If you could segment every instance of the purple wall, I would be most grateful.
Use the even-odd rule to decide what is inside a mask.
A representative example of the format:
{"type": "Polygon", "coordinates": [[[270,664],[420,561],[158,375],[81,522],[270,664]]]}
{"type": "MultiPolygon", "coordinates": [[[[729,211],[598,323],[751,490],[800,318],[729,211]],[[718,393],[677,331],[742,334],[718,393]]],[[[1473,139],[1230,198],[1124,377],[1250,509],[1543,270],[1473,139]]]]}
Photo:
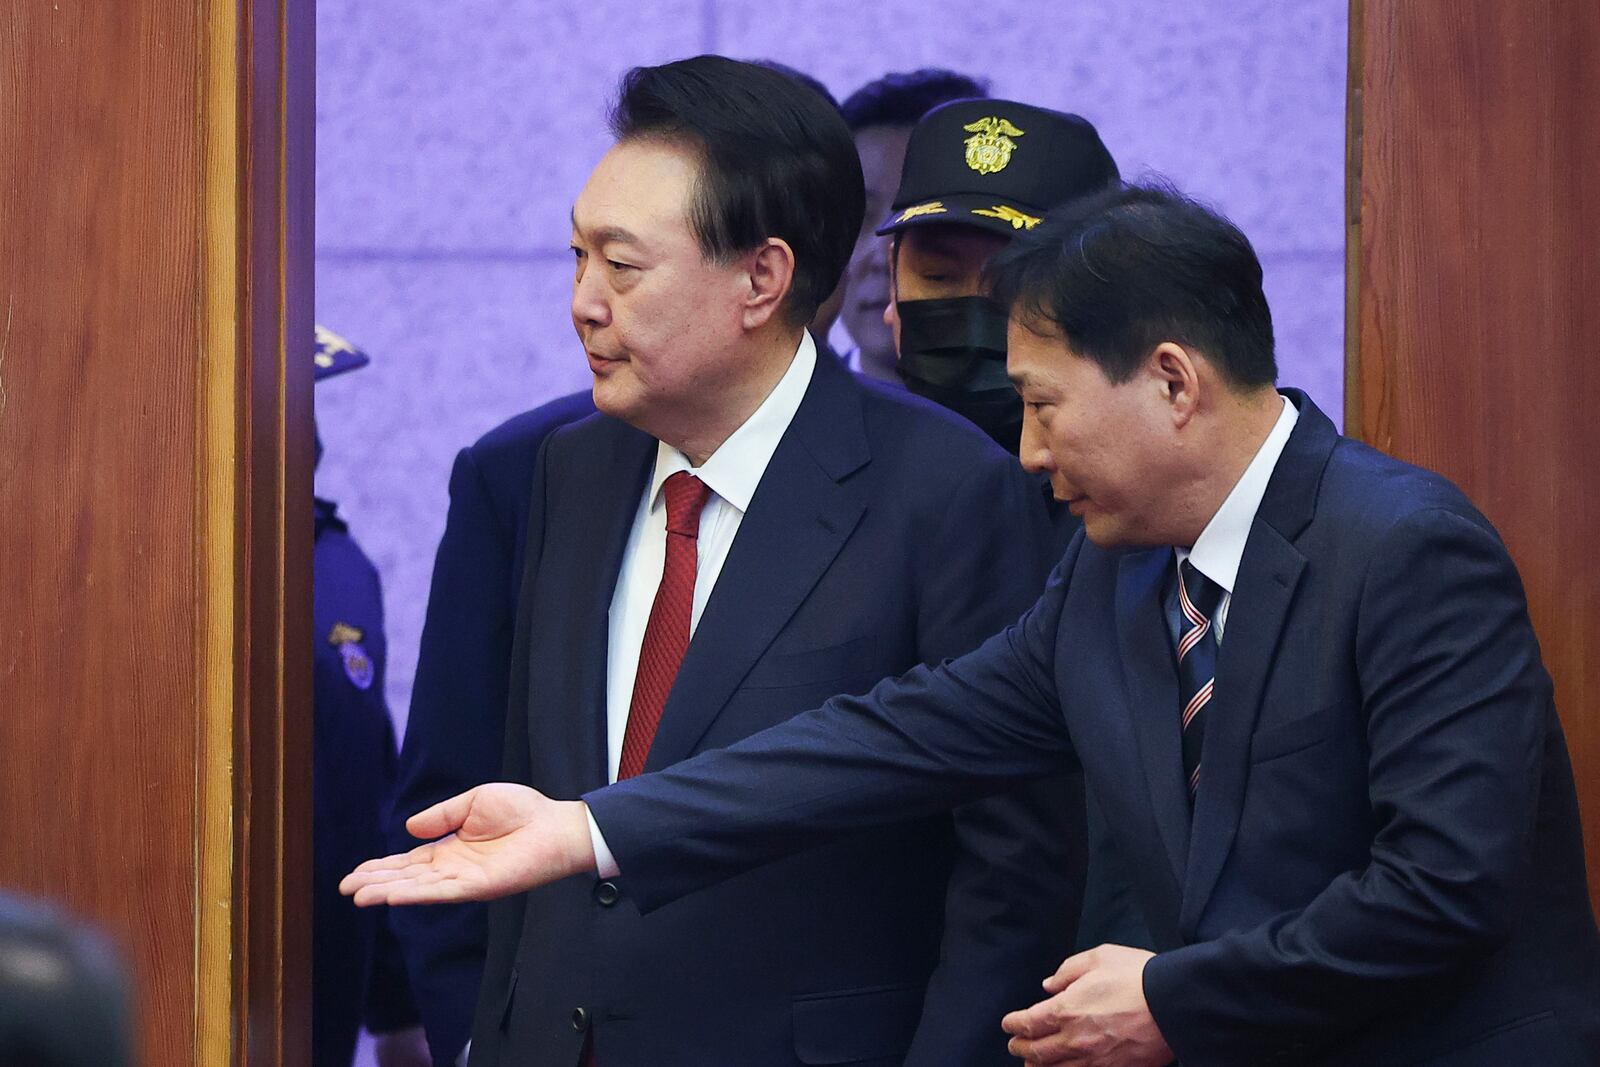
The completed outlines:
{"type": "Polygon", "coordinates": [[[1123,0],[1119,3],[817,0],[749,5],[728,0],[456,0],[318,0],[317,319],[371,352],[373,367],[318,387],[318,412],[326,450],[318,491],[336,499],[384,575],[390,634],[389,699],[404,722],[432,559],[445,516],[447,474],[455,451],[515,412],[586,385],[587,373],[568,318],[568,210],[588,171],[605,149],[604,107],[624,69],[706,51],[777,59],[818,75],[839,97],[883,71],[939,64],[989,76],[996,94],[1083,114],[1096,123],[1127,176],[1154,170],[1228,211],[1261,252],[1277,327],[1283,382],[1305,387],[1333,415],[1343,406],[1343,159],[1347,0],[1123,0]]]}

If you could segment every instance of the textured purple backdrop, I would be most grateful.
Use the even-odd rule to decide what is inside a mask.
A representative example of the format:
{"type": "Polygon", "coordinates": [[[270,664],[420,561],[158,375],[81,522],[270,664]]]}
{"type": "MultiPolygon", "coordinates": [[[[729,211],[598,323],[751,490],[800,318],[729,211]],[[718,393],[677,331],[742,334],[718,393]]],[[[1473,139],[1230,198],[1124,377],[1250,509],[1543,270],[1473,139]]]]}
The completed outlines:
{"type": "Polygon", "coordinates": [[[603,116],[618,76],[628,68],[706,51],[779,60],[818,75],[840,97],[884,71],[940,64],[990,77],[995,94],[1083,114],[1095,122],[1128,176],[1157,171],[1227,211],[1251,237],[1263,259],[1276,322],[1283,382],[1304,386],[1332,414],[1343,405],[1343,159],[1347,0],[1118,0],[1117,4],[1027,0],[816,0],[749,4],[728,0],[458,0],[318,0],[317,318],[373,354],[372,367],[318,387],[318,412],[327,453],[317,480],[320,493],[335,498],[384,576],[391,650],[388,693],[397,720],[404,723],[433,554],[445,518],[447,474],[455,451],[515,412],[586,385],[587,373],[569,321],[568,207],[608,142],[603,116]]]}

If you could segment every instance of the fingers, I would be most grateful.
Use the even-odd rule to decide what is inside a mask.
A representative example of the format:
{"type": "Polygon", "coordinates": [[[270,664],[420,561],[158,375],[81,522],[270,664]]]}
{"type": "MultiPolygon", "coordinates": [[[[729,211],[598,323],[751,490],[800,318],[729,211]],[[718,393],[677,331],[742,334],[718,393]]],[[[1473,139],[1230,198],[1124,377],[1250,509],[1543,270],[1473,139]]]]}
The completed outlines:
{"type": "Polygon", "coordinates": [[[369,860],[361,864],[341,880],[339,887],[341,894],[349,896],[355,893],[362,887],[372,882],[389,880],[397,873],[417,865],[426,865],[431,861],[434,846],[430,843],[405,852],[369,860]]]}
{"type": "Polygon", "coordinates": [[[1009,1034],[1026,1038],[1035,1038],[1054,1031],[1053,1027],[1048,1025],[1040,1009],[1043,1005],[1036,1005],[1031,1008],[1008,1013],[1002,1020],[1002,1029],[1009,1034]]]}
{"type": "Polygon", "coordinates": [[[1054,974],[1044,980],[1043,987],[1048,994],[1058,993],[1090,971],[1094,967],[1096,949],[1091,949],[1067,958],[1054,974]]]}
{"type": "Polygon", "coordinates": [[[412,816],[406,823],[407,831],[414,837],[425,839],[437,838],[458,830],[465,821],[480,787],[476,787],[447,799],[412,816]]]}
{"type": "Polygon", "coordinates": [[[457,876],[440,872],[431,868],[421,868],[386,881],[367,884],[355,894],[354,901],[357,906],[364,907],[382,904],[398,906],[454,902],[468,898],[465,887],[457,876]]]}

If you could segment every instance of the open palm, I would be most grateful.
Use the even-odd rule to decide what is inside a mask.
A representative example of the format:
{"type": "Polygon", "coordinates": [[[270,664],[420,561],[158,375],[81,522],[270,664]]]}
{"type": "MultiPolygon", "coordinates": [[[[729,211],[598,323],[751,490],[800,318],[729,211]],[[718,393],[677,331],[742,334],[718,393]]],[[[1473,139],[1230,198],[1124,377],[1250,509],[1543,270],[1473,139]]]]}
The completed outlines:
{"type": "Polygon", "coordinates": [[[365,862],[344,878],[339,889],[361,906],[381,904],[404,905],[493,899],[533,888],[592,867],[593,859],[582,802],[557,802],[526,786],[499,783],[477,787],[418,813],[407,822],[407,830],[418,838],[440,838],[407,852],[365,862]]]}

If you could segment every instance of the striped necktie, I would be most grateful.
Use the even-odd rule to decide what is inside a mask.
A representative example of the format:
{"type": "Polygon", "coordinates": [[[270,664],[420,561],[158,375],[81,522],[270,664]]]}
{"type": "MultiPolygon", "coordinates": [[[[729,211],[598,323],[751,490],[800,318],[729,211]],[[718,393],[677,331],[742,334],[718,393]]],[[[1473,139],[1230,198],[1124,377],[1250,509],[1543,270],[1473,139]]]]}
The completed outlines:
{"type": "Polygon", "coordinates": [[[1218,644],[1214,619],[1223,594],[1221,587],[1206,577],[1186,559],[1178,569],[1178,579],[1169,595],[1166,612],[1177,660],[1180,696],[1183,768],[1192,802],[1200,783],[1202,751],[1206,720],[1213,696],[1218,644]]]}

